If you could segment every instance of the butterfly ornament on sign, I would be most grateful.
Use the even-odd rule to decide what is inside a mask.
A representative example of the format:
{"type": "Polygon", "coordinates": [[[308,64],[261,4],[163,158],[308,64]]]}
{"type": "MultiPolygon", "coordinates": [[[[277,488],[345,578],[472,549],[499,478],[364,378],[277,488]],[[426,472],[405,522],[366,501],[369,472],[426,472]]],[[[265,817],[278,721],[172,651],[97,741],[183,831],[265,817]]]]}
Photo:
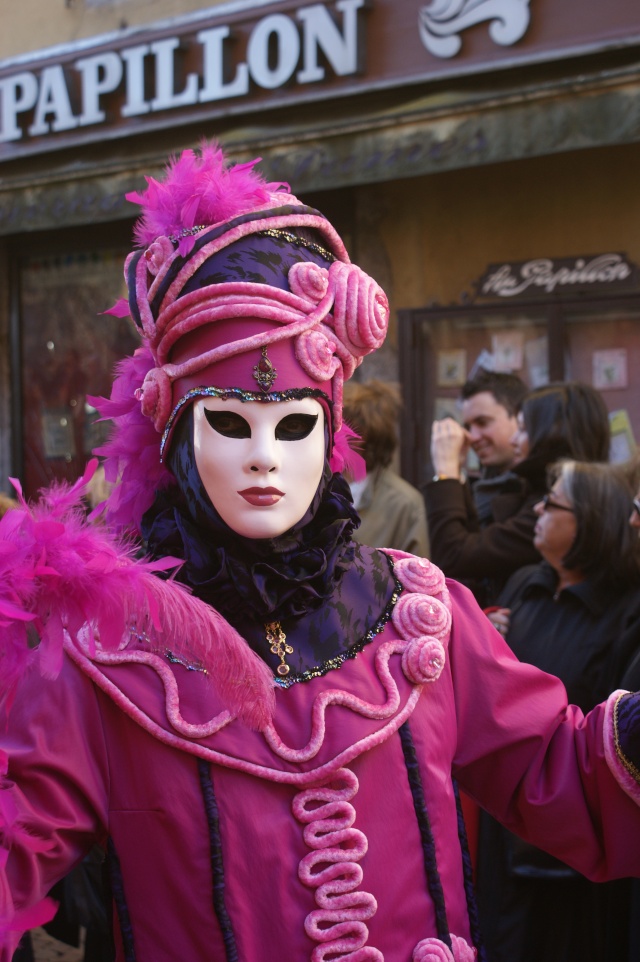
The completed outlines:
{"type": "Polygon", "coordinates": [[[490,21],[489,34],[494,43],[504,46],[512,45],[524,36],[530,21],[529,0],[431,0],[433,1],[420,9],[419,16],[420,37],[427,50],[435,56],[442,58],[449,58],[457,55],[461,49],[462,43],[459,32],[486,21],[490,21]]]}

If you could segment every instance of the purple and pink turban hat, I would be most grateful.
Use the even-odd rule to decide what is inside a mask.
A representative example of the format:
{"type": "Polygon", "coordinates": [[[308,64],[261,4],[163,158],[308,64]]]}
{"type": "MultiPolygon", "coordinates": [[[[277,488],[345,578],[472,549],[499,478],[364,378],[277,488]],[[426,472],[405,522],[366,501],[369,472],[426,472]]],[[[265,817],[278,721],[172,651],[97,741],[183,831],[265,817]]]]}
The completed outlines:
{"type": "Polygon", "coordinates": [[[148,176],[146,191],[126,195],[143,209],[135,228],[136,248],[124,262],[128,294],[107,313],[132,316],[144,345],[119,365],[110,400],[93,399],[102,416],[114,422],[112,437],[97,453],[105,456],[106,480],[118,482],[105,509],[112,524],[136,529],[158,490],[174,482],[163,462],[176,422],[195,398],[209,395],[266,401],[312,396],[326,408],[332,469],[341,471],[349,454],[349,430],[342,422],[342,388],[364,357],[381,346],[387,332],[389,309],[386,295],[375,281],[351,262],[341,239],[327,218],[292,195],[286,184],[267,183],[254,168],[257,161],[230,166],[218,145],[203,144],[199,152],[186,150],[168,165],[162,182],[148,176]]]}

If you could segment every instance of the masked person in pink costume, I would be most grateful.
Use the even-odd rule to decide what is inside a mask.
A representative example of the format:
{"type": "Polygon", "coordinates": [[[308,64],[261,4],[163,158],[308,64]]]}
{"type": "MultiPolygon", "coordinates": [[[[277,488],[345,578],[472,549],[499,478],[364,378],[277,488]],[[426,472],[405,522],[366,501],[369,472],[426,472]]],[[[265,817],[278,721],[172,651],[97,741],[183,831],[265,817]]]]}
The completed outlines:
{"type": "Polygon", "coordinates": [[[596,879],[633,875],[640,869],[638,697],[620,692],[585,717],[567,702],[561,682],[517,661],[467,592],[423,558],[358,545],[350,537],[358,521],[340,470],[351,457],[341,416],[342,383],[385,336],[389,305],[380,287],[352,263],[329,221],[244,165],[229,170],[217,148],[204,146],[200,155],[187,151],[135,201],[143,205],[135,252],[127,259],[128,310],[141,331],[142,347],[120,366],[111,399],[99,405],[115,429],[105,451],[107,480],[118,481],[105,508],[109,527],[84,521],[79,503],[86,477],[74,488],[49,490],[38,505],[9,511],[0,528],[0,610],[6,721],[0,737],[2,756],[0,898],[4,962],[8,962],[21,931],[52,914],[45,893],[98,841],[108,854],[118,962],[305,962],[468,962],[483,957],[455,782],[511,829],[596,879]]]}

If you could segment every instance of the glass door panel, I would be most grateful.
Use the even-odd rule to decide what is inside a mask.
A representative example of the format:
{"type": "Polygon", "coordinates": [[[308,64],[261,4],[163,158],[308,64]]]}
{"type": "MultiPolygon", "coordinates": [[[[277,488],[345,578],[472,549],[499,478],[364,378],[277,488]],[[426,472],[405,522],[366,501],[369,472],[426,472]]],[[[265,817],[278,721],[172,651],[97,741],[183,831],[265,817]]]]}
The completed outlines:
{"type": "Polygon", "coordinates": [[[93,448],[102,441],[108,426],[97,422],[97,412],[87,403],[87,395],[109,394],[114,362],[135,349],[138,341],[129,320],[100,314],[125,293],[122,267],[127,250],[118,250],[83,251],[24,258],[20,265],[20,296],[22,351],[23,441],[23,484],[28,497],[34,497],[38,489],[56,479],[75,480],[82,472],[93,448]]]}
{"type": "Polygon", "coordinates": [[[584,381],[600,390],[612,418],[612,460],[624,461],[634,454],[635,441],[640,438],[640,311],[629,310],[623,311],[612,311],[604,313],[573,313],[565,316],[566,360],[567,378],[584,381]]]}

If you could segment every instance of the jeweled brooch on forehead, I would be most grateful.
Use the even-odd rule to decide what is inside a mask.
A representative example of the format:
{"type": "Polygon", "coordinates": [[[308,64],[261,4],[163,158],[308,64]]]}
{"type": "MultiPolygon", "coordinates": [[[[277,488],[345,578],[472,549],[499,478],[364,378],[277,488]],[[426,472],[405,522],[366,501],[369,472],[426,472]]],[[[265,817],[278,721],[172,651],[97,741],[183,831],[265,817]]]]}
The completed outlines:
{"type": "Polygon", "coordinates": [[[266,392],[270,390],[273,383],[277,377],[277,371],[268,357],[267,352],[267,347],[266,345],[261,348],[261,356],[260,361],[253,368],[253,376],[258,383],[261,389],[266,392]]]}

